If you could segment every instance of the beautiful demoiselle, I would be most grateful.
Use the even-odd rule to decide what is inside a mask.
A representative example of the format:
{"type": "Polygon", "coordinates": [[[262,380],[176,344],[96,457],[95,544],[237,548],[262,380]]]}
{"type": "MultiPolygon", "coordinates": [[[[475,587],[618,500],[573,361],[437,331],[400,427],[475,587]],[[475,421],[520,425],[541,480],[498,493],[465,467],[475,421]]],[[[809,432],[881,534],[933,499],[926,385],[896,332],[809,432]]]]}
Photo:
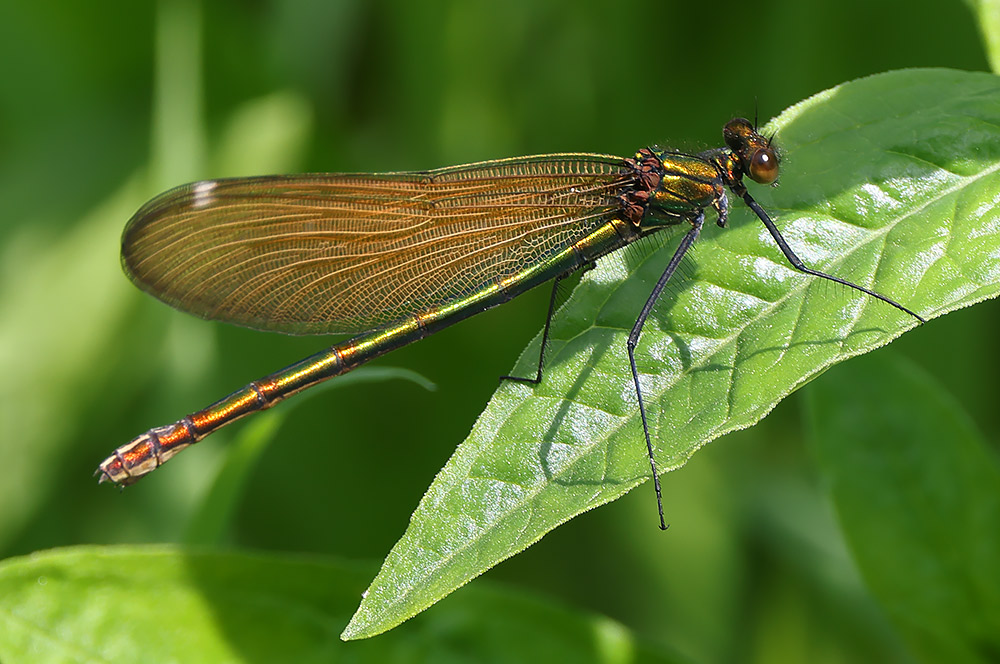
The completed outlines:
{"type": "MultiPolygon", "coordinates": [[[[544,282],[561,279],[601,257],[660,230],[683,224],[686,232],[639,313],[626,344],[658,502],[660,487],[634,354],[644,324],[668,280],[701,231],[707,207],[716,210],[718,226],[727,225],[727,189],[744,201],[763,223],[788,261],[797,270],[851,287],[923,321],[915,312],[872,290],[805,266],[743,184],[743,176],[763,185],[776,182],[780,170],[777,149],[746,119],[733,119],[724,128],[725,147],[693,155],[647,147],[631,158],[575,153],[512,158],[427,171],[378,174],[312,174],[199,181],[170,190],[147,203],[129,220],[122,237],[122,262],[129,277],[140,288],[172,306],[204,318],[290,334],[353,333],[357,336],[248,385],[210,406],[163,427],[151,429],[116,450],[99,467],[100,480],[128,485],[227,423],[272,406],[291,395],[512,298],[544,282]]],[[[538,384],[555,300],[553,287],[536,377],[514,379],[538,384]]]]}

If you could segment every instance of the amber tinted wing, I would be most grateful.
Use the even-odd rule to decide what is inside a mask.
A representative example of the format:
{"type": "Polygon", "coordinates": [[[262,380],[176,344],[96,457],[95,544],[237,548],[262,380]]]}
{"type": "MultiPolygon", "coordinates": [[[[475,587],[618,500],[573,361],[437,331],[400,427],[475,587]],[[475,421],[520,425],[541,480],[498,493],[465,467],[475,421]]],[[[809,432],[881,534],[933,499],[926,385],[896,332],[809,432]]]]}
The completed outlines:
{"type": "Polygon", "coordinates": [[[129,222],[122,237],[122,259],[126,272],[139,287],[178,309],[203,317],[260,329],[299,334],[360,332],[454,301],[487,285],[515,275],[527,265],[547,259],[591,232],[621,207],[617,197],[633,177],[621,158],[586,154],[563,154],[500,160],[424,172],[377,174],[322,174],[226,179],[193,183],[170,190],[144,205],[129,222]]]}

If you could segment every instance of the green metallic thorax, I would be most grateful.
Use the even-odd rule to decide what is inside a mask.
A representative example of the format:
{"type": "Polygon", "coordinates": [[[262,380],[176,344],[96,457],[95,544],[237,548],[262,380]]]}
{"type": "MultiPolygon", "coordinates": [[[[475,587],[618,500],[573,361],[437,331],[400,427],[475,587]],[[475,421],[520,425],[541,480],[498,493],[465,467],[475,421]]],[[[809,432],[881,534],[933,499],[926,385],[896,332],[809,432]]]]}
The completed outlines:
{"type": "Polygon", "coordinates": [[[725,192],[723,180],[716,165],[701,157],[661,151],[653,151],[662,163],[662,176],[658,185],[650,192],[647,210],[641,225],[649,228],[671,225],[696,218],[707,207],[718,209],[725,204],[725,192]]]}

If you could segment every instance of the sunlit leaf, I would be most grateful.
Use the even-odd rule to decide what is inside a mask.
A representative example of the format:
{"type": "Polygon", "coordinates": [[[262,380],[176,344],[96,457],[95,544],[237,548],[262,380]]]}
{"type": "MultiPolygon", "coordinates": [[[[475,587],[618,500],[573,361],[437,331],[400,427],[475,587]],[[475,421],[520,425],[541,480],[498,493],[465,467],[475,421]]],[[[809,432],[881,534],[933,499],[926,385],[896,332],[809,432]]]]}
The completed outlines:
{"type": "MultiPolygon", "coordinates": [[[[942,70],[906,70],[864,79],[833,88],[789,109],[770,125],[785,155],[780,188],[753,190],[805,263],[878,290],[931,319],[998,294],[1000,287],[1000,82],[993,76],[942,70]]],[[[610,256],[587,276],[554,321],[545,379],[541,386],[502,385],[472,431],[427,492],[343,637],[360,638],[384,631],[415,614],[572,517],[619,497],[648,478],[649,472],[624,341],[645,298],[676,245],[676,241],[649,255],[623,252],[610,256]]],[[[677,469],[704,444],[724,434],[757,423],[781,399],[837,362],[882,346],[916,324],[912,318],[876,300],[790,269],[760,223],[744,210],[731,216],[731,230],[708,229],[689,263],[688,278],[664,295],[642,338],[637,357],[660,469],[677,469]]],[[[537,339],[513,373],[526,376],[537,353],[537,339]]],[[[650,527],[655,527],[655,507],[650,496],[650,527]]]]}
{"type": "Polygon", "coordinates": [[[533,661],[537,660],[606,663],[679,661],[638,640],[617,622],[560,607],[531,596],[482,586],[441,606],[442,610],[383,639],[354,644],[343,643],[338,637],[370,573],[364,566],[316,557],[191,552],[171,547],[100,548],[83,547],[46,552],[0,562],[0,660],[7,662],[360,662],[533,661]]]}

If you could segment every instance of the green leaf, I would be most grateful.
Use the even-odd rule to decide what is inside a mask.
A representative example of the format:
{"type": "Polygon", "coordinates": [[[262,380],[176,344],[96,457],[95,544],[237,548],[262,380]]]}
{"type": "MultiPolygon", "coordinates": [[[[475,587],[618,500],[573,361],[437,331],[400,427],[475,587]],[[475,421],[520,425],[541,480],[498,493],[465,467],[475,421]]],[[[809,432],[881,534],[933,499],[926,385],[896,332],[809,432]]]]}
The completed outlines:
{"type": "MultiPolygon", "coordinates": [[[[930,318],[996,295],[1000,289],[1000,78],[946,70],[906,70],[858,80],[821,93],[787,110],[766,129],[776,132],[784,157],[781,186],[773,191],[754,186],[754,196],[773,215],[791,245],[807,264],[876,289],[930,318]]],[[[647,479],[649,471],[625,348],[627,332],[677,243],[677,239],[647,256],[625,250],[606,258],[584,280],[554,320],[544,382],[538,386],[503,384],[467,438],[435,480],[414,513],[408,530],[390,553],[343,637],[360,638],[377,634],[407,619],[576,515],[617,498],[647,479]]],[[[736,202],[729,230],[707,229],[687,265],[689,274],[666,291],[645,328],[637,359],[660,469],[678,469],[704,444],[728,432],[754,425],[787,395],[837,362],[884,345],[916,323],[883,303],[827,281],[802,275],[789,267],[760,223],[736,202]]],[[[537,339],[512,373],[527,376],[537,353],[537,339]]],[[[650,527],[655,527],[655,509],[650,490],[650,527]]]]}
{"type": "Polygon", "coordinates": [[[0,660],[7,662],[370,662],[547,661],[599,662],[606,663],[678,661],[639,641],[622,626],[606,618],[580,613],[528,596],[482,587],[467,592],[442,605],[441,609],[383,639],[355,644],[342,643],[337,636],[371,572],[363,566],[317,557],[200,553],[169,547],[80,547],[46,552],[0,562],[0,660]]]}
{"type": "Polygon", "coordinates": [[[975,18],[984,43],[987,57],[991,70],[995,73],[1000,72],[1000,0],[966,0],[975,18]]]}
{"type": "Polygon", "coordinates": [[[964,410],[928,376],[902,361],[880,355],[840,368],[808,391],[813,436],[820,465],[829,486],[846,539],[865,581],[914,648],[930,662],[987,662],[1000,660],[1000,465],[993,451],[974,428],[964,410]]]}

